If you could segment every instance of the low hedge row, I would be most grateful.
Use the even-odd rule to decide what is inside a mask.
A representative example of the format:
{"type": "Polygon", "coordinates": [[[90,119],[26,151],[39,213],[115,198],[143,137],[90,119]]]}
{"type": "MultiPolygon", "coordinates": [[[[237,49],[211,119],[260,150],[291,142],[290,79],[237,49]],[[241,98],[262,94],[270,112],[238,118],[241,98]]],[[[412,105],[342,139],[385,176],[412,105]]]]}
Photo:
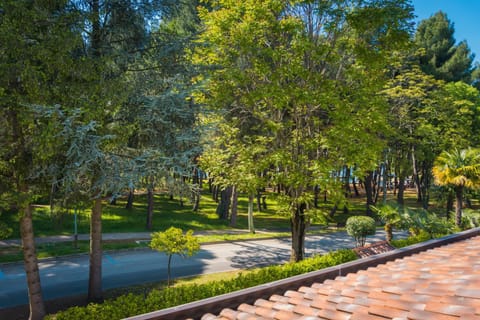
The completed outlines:
{"type": "Polygon", "coordinates": [[[83,319],[106,320],[119,319],[179,305],[194,301],[227,293],[309,272],[333,266],[357,259],[356,254],[351,250],[344,249],[306,259],[300,262],[262,268],[248,273],[242,273],[233,279],[216,281],[198,285],[192,284],[158,290],[152,290],[147,296],[132,294],[124,295],[112,300],[108,300],[101,304],[90,304],[85,307],[73,307],[53,315],[47,316],[46,319],[67,320],[83,319]]]}
{"type": "Polygon", "coordinates": [[[421,232],[421,233],[415,236],[409,236],[408,238],[392,240],[391,243],[395,248],[400,248],[419,243],[427,241],[433,238],[426,232],[421,232]]]}

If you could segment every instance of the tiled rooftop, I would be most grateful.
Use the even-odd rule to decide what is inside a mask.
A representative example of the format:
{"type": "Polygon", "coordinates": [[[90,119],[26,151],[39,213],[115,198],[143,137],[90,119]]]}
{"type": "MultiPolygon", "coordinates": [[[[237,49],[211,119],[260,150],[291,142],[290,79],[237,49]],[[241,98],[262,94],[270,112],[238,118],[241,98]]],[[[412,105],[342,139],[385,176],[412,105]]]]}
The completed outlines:
{"type": "Polygon", "coordinates": [[[258,299],[252,304],[243,303],[235,309],[225,308],[218,315],[208,314],[203,315],[202,320],[222,319],[220,320],[293,319],[311,320],[316,319],[417,319],[421,320],[466,319],[480,319],[480,236],[471,238],[429,250],[352,273],[329,280],[287,291],[282,295],[273,294],[268,299],[258,299]]]}

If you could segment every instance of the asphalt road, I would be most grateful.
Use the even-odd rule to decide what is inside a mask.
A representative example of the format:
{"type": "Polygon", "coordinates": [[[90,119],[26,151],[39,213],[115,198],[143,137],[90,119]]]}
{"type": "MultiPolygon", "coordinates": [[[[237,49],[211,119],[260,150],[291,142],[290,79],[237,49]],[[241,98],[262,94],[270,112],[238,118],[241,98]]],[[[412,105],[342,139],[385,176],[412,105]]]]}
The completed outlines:
{"type": "MultiPolygon", "coordinates": [[[[257,267],[283,263],[289,261],[291,244],[289,238],[264,240],[231,242],[207,245],[202,245],[199,254],[186,259],[175,255],[172,260],[172,277],[178,277],[212,273],[257,267]]],[[[139,250],[112,252],[104,252],[103,261],[103,288],[107,289],[127,286],[163,280],[167,279],[167,257],[163,254],[146,249],[139,250]]],[[[88,255],[78,255],[44,260],[39,263],[43,296],[47,300],[87,293],[88,286],[88,255]]],[[[26,280],[23,263],[0,264],[0,309],[27,304],[28,300],[26,280]]],[[[354,248],[354,240],[344,232],[339,232],[326,235],[306,237],[306,256],[323,253],[341,248],[354,248]]],[[[384,240],[384,233],[378,230],[376,235],[368,238],[367,242],[372,242],[384,240]]],[[[399,232],[395,237],[403,235],[399,232]]]]}

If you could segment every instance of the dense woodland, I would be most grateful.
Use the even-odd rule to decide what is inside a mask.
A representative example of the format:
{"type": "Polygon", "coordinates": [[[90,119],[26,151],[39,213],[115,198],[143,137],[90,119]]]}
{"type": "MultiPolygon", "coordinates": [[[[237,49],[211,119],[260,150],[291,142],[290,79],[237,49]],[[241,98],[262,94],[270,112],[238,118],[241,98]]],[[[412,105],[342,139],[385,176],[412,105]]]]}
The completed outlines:
{"type": "MultiPolygon", "coordinates": [[[[292,237],[292,261],[302,260],[305,230],[313,216],[326,214],[317,208],[318,198],[328,197],[331,206],[328,215],[348,207],[350,189],[362,184],[366,215],[373,215],[372,206],[380,202],[385,188],[395,188],[398,204],[402,206],[405,185],[415,186],[418,201],[428,210],[432,192],[445,198],[446,213],[456,208],[457,226],[461,225],[461,208],[466,192],[478,185],[480,112],[480,70],[466,42],[455,41],[454,25],[442,11],[414,26],[412,4],[407,0],[240,0],[114,0],[1,0],[0,5],[0,212],[15,211],[21,216],[21,228],[31,308],[31,319],[41,319],[46,312],[41,293],[33,234],[32,205],[41,200],[57,206],[92,203],[89,301],[101,301],[101,229],[102,201],[128,195],[131,199],[135,190],[145,190],[149,200],[146,229],[151,230],[154,190],[163,189],[173,196],[191,199],[194,211],[198,207],[202,180],[207,178],[218,195],[219,218],[234,221],[237,194],[248,194],[250,218],[254,210],[254,203],[266,189],[278,192],[284,213],[290,217],[292,237]]],[[[0,234],[8,236],[3,224],[0,234]]]]}

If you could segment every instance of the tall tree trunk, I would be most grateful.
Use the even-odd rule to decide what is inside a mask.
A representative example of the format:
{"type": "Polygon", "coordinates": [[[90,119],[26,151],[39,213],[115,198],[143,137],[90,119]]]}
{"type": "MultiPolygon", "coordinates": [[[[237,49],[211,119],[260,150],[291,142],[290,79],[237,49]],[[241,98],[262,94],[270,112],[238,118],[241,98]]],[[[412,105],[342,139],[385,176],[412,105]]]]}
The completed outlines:
{"type": "Polygon", "coordinates": [[[351,172],[350,167],[349,167],[345,165],[344,167],[345,173],[344,181],[345,195],[347,198],[351,196],[350,180],[351,176],[351,172]]]}
{"type": "Polygon", "coordinates": [[[383,186],[383,197],[382,201],[383,205],[385,205],[387,200],[387,194],[388,182],[387,163],[383,164],[383,173],[382,177],[383,183],[382,188],[383,186]]]}
{"type": "Polygon", "coordinates": [[[197,212],[199,209],[200,195],[201,189],[201,185],[200,181],[201,181],[200,175],[201,173],[196,167],[193,171],[193,178],[192,185],[193,183],[192,194],[192,202],[193,204],[192,211],[197,212]]]}
{"type": "Polygon", "coordinates": [[[200,207],[201,189],[200,187],[199,189],[194,191],[194,199],[193,204],[192,211],[196,212],[198,211],[200,207]]]}
{"type": "Polygon", "coordinates": [[[422,172],[421,177],[419,180],[422,204],[423,209],[427,210],[429,205],[429,198],[430,176],[431,168],[426,161],[422,161],[421,172],[422,172]]]}
{"type": "Polygon", "coordinates": [[[375,205],[378,201],[378,198],[380,193],[381,181],[381,174],[379,170],[375,170],[374,181],[373,185],[374,193],[374,203],[375,205]]]}
{"type": "Polygon", "coordinates": [[[130,189],[129,192],[127,200],[126,206],[125,208],[130,210],[131,209],[133,208],[134,193],[134,189],[130,189]]]}
{"type": "Polygon", "coordinates": [[[224,219],[224,220],[228,219],[229,210],[231,197],[231,187],[226,188],[220,192],[220,200],[217,207],[216,212],[218,215],[220,219],[224,219]]]}
{"type": "Polygon", "coordinates": [[[199,177],[198,175],[199,184],[200,192],[203,190],[203,186],[204,172],[202,170],[198,170],[199,177]]]}
{"type": "Polygon", "coordinates": [[[147,206],[146,225],[146,229],[148,230],[152,230],[153,213],[154,209],[154,196],[153,187],[148,187],[147,192],[147,206]]]}
{"type": "Polygon", "coordinates": [[[452,190],[448,190],[447,193],[446,213],[446,215],[447,220],[449,220],[451,216],[451,212],[453,211],[454,205],[454,194],[450,191],[452,190]]]}
{"type": "Polygon", "coordinates": [[[261,197],[261,190],[259,189],[257,189],[256,197],[257,203],[257,210],[258,212],[262,212],[261,197]]]}
{"type": "Polygon", "coordinates": [[[216,185],[213,186],[212,198],[214,201],[218,203],[219,201],[219,199],[221,195],[220,187],[216,185]]]}
{"type": "Polygon", "coordinates": [[[338,208],[338,203],[339,202],[335,203],[331,210],[330,209],[329,216],[331,218],[333,218],[338,208]]]}
{"type": "Polygon", "coordinates": [[[304,259],[305,239],[306,221],[304,213],[305,208],[305,204],[295,205],[295,210],[291,219],[292,244],[291,256],[290,261],[295,262],[300,261],[304,259]]]}
{"type": "Polygon", "coordinates": [[[402,175],[401,175],[398,180],[398,186],[397,201],[398,205],[403,206],[404,204],[404,199],[405,181],[405,177],[402,175]]]}
{"type": "Polygon", "coordinates": [[[415,154],[415,150],[413,146],[412,149],[412,160],[413,176],[413,180],[414,180],[417,193],[417,202],[421,203],[423,201],[422,198],[422,192],[420,182],[420,178],[418,172],[418,168],[416,159],[415,154]]]}
{"type": "Polygon", "coordinates": [[[45,306],[42,293],[38,263],[35,246],[34,237],[32,218],[32,209],[30,205],[27,205],[24,210],[24,214],[20,221],[20,227],[24,259],[24,265],[26,274],[30,311],[29,320],[42,320],[46,314],[45,306]]]}
{"type": "Polygon", "coordinates": [[[174,255],[170,254],[169,254],[168,258],[167,273],[167,287],[170,287],[171,279],[171,264],[172,256],[174,255]]]}
{"type": "Polygon", "coordinates": [[[248,226],[250,233],[255,234],[254,222],[253,217],[254,195],[253,193],[249,193],[248,200],[248,226]]]}
{"type": "Polygon", "coordinates": [[[364,183],[366,195],[366,212],[369,217],[373,214],[371,207],[371,206],[375,204],[374,200],[374,196],[373,175],[373,171],[370,171],[364,180],[364,183]]]}
{"type": "MultiPolygon", "coordinates": [[[[19,202],[15,204],[19,210],[23,210],[23,214],[20,220],[20,233],[22,242],[24,261],[24,267],[26,275],[28,294],[30,312],[29,315],[29,320],[42,320],[46,314],[44,299],[43,298],[35,244],[32,217],[32,208],[30,204],[23,204],[19,202]]],[[[7,121],[10,120],[12,133],[12,139],[14,146],[14,151],[18,158],[13,164],[15,169],[13,176],[17,191],[22,195],[28,195],[29,187],[22,178],[28,175],[28,171],[32,164],[32,158],[27,148],[23,131],[18,118],[17,108],[13,107],[13,109],[8,109],[7,114],[7,121]]]]}
{"type": "Polygon", "coordinates": [[[89,302],[103,302],[102,283],[102,219],[102,200],[99,194],[94,201],[91,218],[90,235],[90,258],[89,275],[88,298],[89,302]]]}
{"type": "Polygon", "coordinates": [[[352,183],[354,191],[356,197],[359,197],[360,195],[359,191],[358,190],[355,176],[353,176],[352,179],[352,183]]]}
{"type": "Polygon", "coordinates": [[[237,222],[238,201],[238,191],[236,185],[232,186],[231,194],[231,198],[230,217],[230,226],[235,227],[237,222]]]}
{"type": "Polygon", "coordinates": [[[212,178],[208,178],[208,180],[209,192],[213,194],[213,180],[212,178]]]}
{"type": "Polygon", "coordinates": [[[396,196],[397,194],[398,182],[398,178],[397,174],[395,174],[393,188],[393,195],[396,196]]]}
{"type": "Polygon", "coordinates": [[[462,218],[462,213],[463,193],[463,186],[458,186],[455,188],[456,196],[456,205],[455,209],[456,215],[456,224],[459,228],[461,226],[462,218]]]}

